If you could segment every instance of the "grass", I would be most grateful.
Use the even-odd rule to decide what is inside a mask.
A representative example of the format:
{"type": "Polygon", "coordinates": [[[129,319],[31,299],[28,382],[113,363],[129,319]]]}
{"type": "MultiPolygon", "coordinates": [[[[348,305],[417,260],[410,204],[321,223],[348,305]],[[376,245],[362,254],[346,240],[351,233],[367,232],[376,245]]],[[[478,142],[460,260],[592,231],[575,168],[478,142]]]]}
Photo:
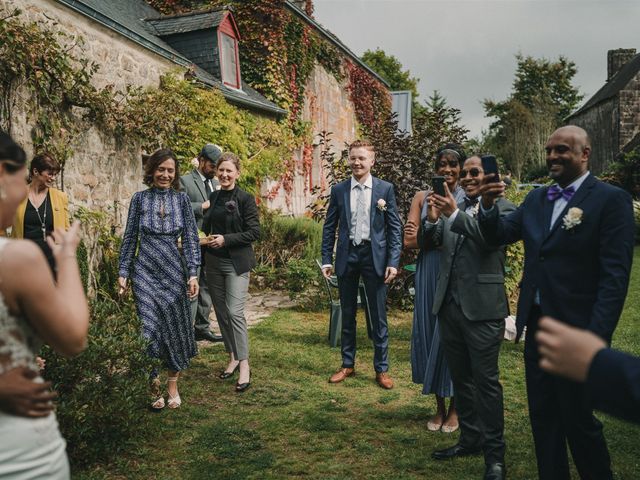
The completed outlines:
{"type": "MultiPolygon", "coordinates": [[[[390,311],[390,371],[397,384],[392,391],[384,391],[375,384],[372,363],[372,348],[362,321],[359,326],[357,376],[337,385],[327,384],[328,377],[340,364],[339,350],[327,347],[327,313],[281,310],[251,330],[252,387],[246,392],[238,395],[233,390],[234,380],[222,381],[216,377],[226,364],[226,357],[219,344],[203,349],[184,375],[180,385],[184,405],[178,410],[143,414],[156,416],[157,420],[144,441],[126,455],[74,475],[78,479],[269,479],[292,478],[335,479],[481,479],[484,461],[479,457],[437,462],[430,459],[430,451],[454,444],[458,435],[427,432],[426,421],[436,408],[433,397],[420,395],[420,387],[411,383],[410,356],[411,312],[390,311]]],[[[523,345],[504,342],[500,356],[501,376],[504,387],[506,458],[510,479],[536,479],[535,459],[527,412],[523,363],[523,345]]],[[[640,458],[638,454],[640,428],[600,414],[604,426],[616,479],[640,479],[640,458]]],[[[636,260],[624,313],[614,338],[614,347],[640,355],[640,250],[636,250],[636,260]]]]}

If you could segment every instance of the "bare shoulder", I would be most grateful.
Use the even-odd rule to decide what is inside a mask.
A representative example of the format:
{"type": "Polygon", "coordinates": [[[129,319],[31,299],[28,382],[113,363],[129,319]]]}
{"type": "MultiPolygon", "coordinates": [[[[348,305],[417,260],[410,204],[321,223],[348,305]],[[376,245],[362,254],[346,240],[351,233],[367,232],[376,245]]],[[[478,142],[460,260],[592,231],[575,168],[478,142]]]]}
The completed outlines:
{"type": "Polygon", "coordinates": [[[11,240],[4,248],[0,256],[0,283],[2,286],[2,291],[10,307],[14,306],[14,298],[25,289],[33,285],[34,277],[43,273],[50,274],[44,255],[38,246],[32,240],[20,240],[11,240]]]}
{"type": "Polygon", "coordinates": [[[412,203],[418,202],[421,206],[422,205],[425,199],[428,192],[426,191],[427,190],[417,191],[413,198],[412,203]]]}

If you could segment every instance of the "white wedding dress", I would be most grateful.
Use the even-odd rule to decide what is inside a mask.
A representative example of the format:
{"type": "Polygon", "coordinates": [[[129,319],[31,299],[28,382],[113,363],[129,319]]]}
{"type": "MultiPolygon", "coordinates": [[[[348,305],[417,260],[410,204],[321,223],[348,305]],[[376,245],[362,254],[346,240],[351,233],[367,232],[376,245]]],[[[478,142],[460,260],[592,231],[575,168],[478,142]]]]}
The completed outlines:
{"type": "MultiPolygon", "coordinates": [[[[43,418],[33,418],[21,417],[0,411],[0,480],[21,480],[32,479],[65,480],[70,478],[69,467],[65,450],[66,444],[59,431],[58,424],[54,412],[43,418]]],[[[36,352],[41,348],[41,343],[33,330],[24,318],[10,315],[0,290],[0,375],[16,367],[27,367],[37,372],[39,369],[35,362],[36,352]]],[[[0,268],[2,268],[2,256],[4,248],[11,240],[0,238],[0,268]]],[[[38,377],[38,381],[43,381],[38,377]]]]}

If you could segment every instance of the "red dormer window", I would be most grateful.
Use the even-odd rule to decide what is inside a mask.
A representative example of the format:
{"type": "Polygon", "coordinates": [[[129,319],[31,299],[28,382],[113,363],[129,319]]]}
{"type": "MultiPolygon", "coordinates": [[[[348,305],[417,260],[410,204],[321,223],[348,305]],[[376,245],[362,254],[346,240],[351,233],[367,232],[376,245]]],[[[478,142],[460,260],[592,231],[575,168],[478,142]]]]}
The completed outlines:
{"type": "Polygon", "coordinates": [[[219,27],[218,33],[221,73],[221,79],[224,85],[232,88],[241,89],[241,84],[240,67],[238,47],[238,37],[237,30],[231,15],[227,15],[219,27]]]}

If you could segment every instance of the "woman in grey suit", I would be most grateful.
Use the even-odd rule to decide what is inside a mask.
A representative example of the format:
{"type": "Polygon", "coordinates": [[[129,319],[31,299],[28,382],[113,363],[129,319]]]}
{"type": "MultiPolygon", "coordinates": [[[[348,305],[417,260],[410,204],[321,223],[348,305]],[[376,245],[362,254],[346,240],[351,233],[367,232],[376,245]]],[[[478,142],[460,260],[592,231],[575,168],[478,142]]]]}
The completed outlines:
{"type": "Polygon", "coordinates": [[[240,162],[237,156],[231,153],[225,153],[217,161],[216,170],[221,189],[213,192],[209,198],[210,207],[204,217],[203,230],[208,236],[205,265],[207,282],[212,296],[213,305],[223,338],[225,349],[229,354],[229,362],[226,369],[218,376],[222,379],[231,378],[239,367],[240,372],[235,391],[242,392],[250,386],[250,376],[247,323],[245,318],[244,311],[249,282],[249,273],[256,263],[252,242],[258,239],[260,234],[260,227],[255,197],[236,186],[236,182],[240,174],[240,162]]]}

